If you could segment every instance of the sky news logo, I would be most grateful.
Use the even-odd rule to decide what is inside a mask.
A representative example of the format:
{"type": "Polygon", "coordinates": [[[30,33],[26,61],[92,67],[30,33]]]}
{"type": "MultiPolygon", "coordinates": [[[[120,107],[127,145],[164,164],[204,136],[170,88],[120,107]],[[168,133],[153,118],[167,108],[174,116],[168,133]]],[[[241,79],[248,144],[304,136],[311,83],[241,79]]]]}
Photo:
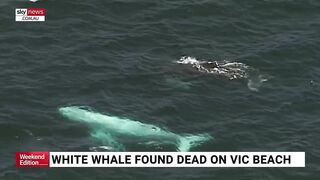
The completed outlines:
{"type": "Polygon", "coordinates": [[[18,8],[14,10],[16,11],[15,12],[16,18],[15,17],[16,22],[26,21],[35,22],[41,22],[45,21],[45,18],[46,12],[45,8],[18,8]]]}

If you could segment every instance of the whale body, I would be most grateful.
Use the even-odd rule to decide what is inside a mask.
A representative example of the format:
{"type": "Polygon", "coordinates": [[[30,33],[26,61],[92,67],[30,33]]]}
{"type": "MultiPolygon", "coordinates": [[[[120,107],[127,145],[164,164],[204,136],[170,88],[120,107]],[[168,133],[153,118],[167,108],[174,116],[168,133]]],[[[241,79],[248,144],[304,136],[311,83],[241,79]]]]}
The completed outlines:
{"type": "Polygon", "coordinates": [[[68,107],[62,107],[58,109],[59,113],[64,117],[70,120],[88,124],[92,128],[91,136],[99,139],[118,150],[123,150],[125,146],[117,141],[117,137],[121,137],[125,136],[134,137],[142,141],[147,144],[150,144],[154,142],[158,142],[159,144],[168,142],[175,143],[177,151],[189,151],[191,148],[199,145],[206,141],[210,140],[212,137],[207,133],[195,135],[189,134],[180,135],[163,129],[151,124],[147,124],[137,121],[125,118],[118,117],[101,114],[87,109],[80,106],[70,106],[68,107]]]}
{"type": "Polygon", "coordinates": [[[212,74],[216,75],[223,76],[231,80],[238,79],[247,79],[251,70],[252,69],[248,66],[242,63],[238,62],[234,62],[220,61],[222,62],[214,61],[200,61],[195,58],[191,57],[189,57],[183,56],[185,57],[181,57],[179,61],[176,61],[176,63],[181,64],[189,65],[198,71],[204,73],[212,74]]]}

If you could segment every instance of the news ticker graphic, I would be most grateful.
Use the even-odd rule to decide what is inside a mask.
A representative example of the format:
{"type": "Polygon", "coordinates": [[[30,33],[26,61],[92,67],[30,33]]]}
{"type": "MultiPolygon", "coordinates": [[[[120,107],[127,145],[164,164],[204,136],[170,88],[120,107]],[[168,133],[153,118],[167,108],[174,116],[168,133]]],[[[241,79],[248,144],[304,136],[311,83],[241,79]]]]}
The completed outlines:
{"type": "Polygon", "coordinates": [[[45,21],[45,18],[46,12],[45,8],[16,8],[15,11],[15,20],[20,22],[24,21],[33,22],[41,22],[45,21]]]}
{"type": "Polygon", "coordinates": [[[16,167],[21,168],[37,168],[60,167],[305,167],[305,152],[16,152],[16,167]]]}

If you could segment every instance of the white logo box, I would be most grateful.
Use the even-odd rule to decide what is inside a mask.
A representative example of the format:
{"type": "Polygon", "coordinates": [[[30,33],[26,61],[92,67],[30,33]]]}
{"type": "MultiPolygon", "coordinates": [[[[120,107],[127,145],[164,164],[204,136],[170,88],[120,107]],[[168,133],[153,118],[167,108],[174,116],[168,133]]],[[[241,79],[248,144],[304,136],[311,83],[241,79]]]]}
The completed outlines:
{"type": "Polygon", "coordinates": [[[30,22],[41,22],[45,21],[45,10],[44,8],[16,8],[15,11],[15,21],[17,22],[21,22],[25,21],[30,22]],[[28,15],[28,9],[31,11],[37,11],[41,14],[28,15]]]}

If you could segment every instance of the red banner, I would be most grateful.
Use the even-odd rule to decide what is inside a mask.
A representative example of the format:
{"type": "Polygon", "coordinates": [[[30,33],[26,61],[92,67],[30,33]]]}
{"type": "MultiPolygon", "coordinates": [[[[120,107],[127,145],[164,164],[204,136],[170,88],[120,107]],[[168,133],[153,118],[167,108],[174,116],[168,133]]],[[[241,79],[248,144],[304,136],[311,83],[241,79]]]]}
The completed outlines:
{"type": "Polygon", "coordinates": [[[16,152],[16,167],[21,168],[26,168],[30,167],[35,168],[33,167],[44,168],[49,167],[49,158],[50,160],[49,152],[16,152]]]}
{"type": "Polygon", "coordinates": [[[46,12],[45,8],[28,8],[27,11],[27,15],[30,16],[45,16],[46,12]]]}

